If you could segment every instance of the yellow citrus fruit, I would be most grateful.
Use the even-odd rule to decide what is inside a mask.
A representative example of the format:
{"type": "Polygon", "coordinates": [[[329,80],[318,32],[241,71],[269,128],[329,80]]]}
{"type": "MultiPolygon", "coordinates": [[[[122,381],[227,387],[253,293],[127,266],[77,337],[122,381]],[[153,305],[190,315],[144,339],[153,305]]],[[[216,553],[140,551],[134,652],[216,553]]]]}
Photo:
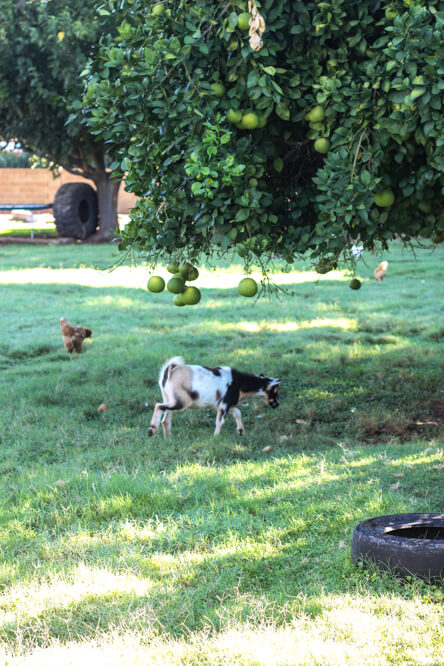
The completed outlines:
{"type": "Polygon", "coordinates": [[[350,288],[354,290],[359,290],[361,287],[361,282],[359,279],[355,278],[354,278],[350,281],[349,286],[350,288]]]}
{"type": "Polygon", "coordinates": [[[57,39],[58,37],[59,42],[62,42],[65,36],[65,32],[61,31],[60,30],[57,34],[57,39]]]}
{"type": "Polygon", "coordinates": [[[174,274],[178,272],[179,270],[179,264],[176,262],[171,262],[167,265],[166,269],[168,272],[174,274]]]}
{"type": "Polygon", "coordinates": [[[181,306],[185,306],[185,302],[183,301],[182,294],[180,293],[175,296],[173,300],[174,305],[181,307],[181,306]]]}
{"type": "Polygon", "coordinates": [[[188,279],[189,281],[193,281],[197,279],[199,277],[199,273],[198,269],[194,266],[192,266],[192,267],[189,271],[188,275],[188,279]]]}
{"type": "Polygon", "coordinates": [[[185,305],[194,305],[200,302],[201,297],[201,293],[199,289],[193,286],[190,286],[185,288],[185,289],[181,295],[181,297],[185,305]]]}
{"type": "Polygon", "coordinates": [[[259,112],[258,117],[259,117],[258,128],[262,128],[266,126],[267,124],[267,118],[264,114],[260,113],[259,112]]]}
{"type": "Polygon", "coordinates": [[[374,197],[376,205],[380,207],[389,207],[394,203],[395,199],[393,192],[389,189],[385,189],[375,194],[375,197],[374,197]]]}
{"type": "Polygon", "coordinates": [[[195,270],[197,270],[191,263],[187,262],[185,262],[179,266],[178,274],[183,278],[184,282],[185,281],[192,279],[196,279],[197,278],[192,278],[192,276],[195,270]]]}
{"type": "Polygon", "coordinates": [[[247,297],[252,297],[256,295],[258,288],[256,281],[252,278],[243,278],[238,285],[238,291],[240,295],[247,297]]]}
{"type": "Polygon", "coordinates": [[[225,87],[222,83],[218,82],[214,82],[210,87],[213,93],[216,97],[223,97],[225,93],[225,87]]]}
{"type": "Polygon", "coordinates": [[[242,116],[242,112],[243,111],[239,110],[230,109],[227,113],[227,118],[228,122],[233,123],[239,123],[241,120],[242,116]]]}
{"type": "Polygon", "coordinates": [[[151,276],[147,284],[147,289],[151,292],[155,293],[159,293],[163,291],[165,287],[165,282],[163,278],[159,276],[151,276]]]}
{"type": "Polygon", "coordinates": [[[244,12],[238,15],[238,27],[244,30],[246,30],[250,28],[249,24],[251,16],[248,12],[244,12]]]}
{"type": "Polygon", "coordinates": [[[183,292],[185,287],[185,283],[183,279],[182,278],[177,276],[174,276],[168,281],[167,286],[167,290],[175,294],[179,294],[183,292]]]}
{"type": "Polygon", "coordinates": [[[163,3],[157,3],[159,4],[155,4],[152,9],[152,14],[158,16],[164,14],[165,10],[165,4],[163,3]]]}
{"type": "Polygon", "coordinates": [[[328,139],[324,138],[318,138],[314,143],[314,149],[318,152],[323,154],[327,153],[329,149],[329,144],[330,146],[328,139]]]}
{"type": "Polygon", "coordinates": [[[306,119],[310,121],[311,122],[320,122],[324,119],[325,115],[325,112],[322,106],[318,105],[314,107],[306,114],[306,119]]]}
{"type": "Polygon", "coordinates": [[[241,123],[242,128],[250,130],[253,129],[257,128],[259,123],[259,118],[257,114],[253,112],[249,112],[242,116],[241,123]]]}

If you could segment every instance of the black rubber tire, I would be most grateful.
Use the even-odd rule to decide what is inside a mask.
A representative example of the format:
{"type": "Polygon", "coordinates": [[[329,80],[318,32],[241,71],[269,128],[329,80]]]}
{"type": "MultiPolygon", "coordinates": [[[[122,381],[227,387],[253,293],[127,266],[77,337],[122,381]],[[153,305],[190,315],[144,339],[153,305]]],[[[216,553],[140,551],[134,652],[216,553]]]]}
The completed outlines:
{"type": "Polygon", "coordinates": [[[370,519],[360,523],[355,528],[352,541],[351,554],[352,561],[356,564],[361,560],[364,564],[371,561],[377,564],[382,568],[389,569],[403,576],[414,575],[428,582],[444,577],[444,514],[432,513],[430,514],[399,514],[382,516],[370,519]],[[427,527],[430,537],[425,536],[427,527]],[[403,531],[406,536],[402,536],[403,531]]]}
{"type": "Polygon", "coordinates": [[[53,204],[53,212],[55,220],[55,225],[60,236],[74,238],[83,240],[95,232],[98,225],[98,210],[97,195],[95,189],[86,183],[66,183],[57,190],[53,204]]]}

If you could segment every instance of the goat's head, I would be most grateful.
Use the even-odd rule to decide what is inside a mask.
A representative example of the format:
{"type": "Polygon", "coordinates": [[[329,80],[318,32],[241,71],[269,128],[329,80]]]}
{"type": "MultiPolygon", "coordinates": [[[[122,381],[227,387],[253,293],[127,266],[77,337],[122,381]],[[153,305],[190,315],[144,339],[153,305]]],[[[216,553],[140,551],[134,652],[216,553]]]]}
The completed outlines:
{"type": "Polygon", "coordinates": [[[267,378],[263,378],[268,381],[265,386],[263,396],[266,403],[273,409],[279,407],[279,389],[280,381],[279,379],[267,378]]]}

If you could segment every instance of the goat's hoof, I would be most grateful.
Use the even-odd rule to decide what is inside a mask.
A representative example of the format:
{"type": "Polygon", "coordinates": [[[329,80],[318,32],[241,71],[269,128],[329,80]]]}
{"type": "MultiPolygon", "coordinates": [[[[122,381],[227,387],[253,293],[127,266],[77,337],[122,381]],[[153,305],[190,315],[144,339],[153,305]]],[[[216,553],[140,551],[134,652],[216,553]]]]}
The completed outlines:
{"type": "Polygon", "coordinates": [[[148,435],[148,437],[150,437],[154,435],[154,429],[150,428],[149,428],[147,433],[148,435]]]}
{"type": "Polygon", "coordinates": [[[242,429],[237,431],[240,436],[243,436],[245,431],[242,429]]]}

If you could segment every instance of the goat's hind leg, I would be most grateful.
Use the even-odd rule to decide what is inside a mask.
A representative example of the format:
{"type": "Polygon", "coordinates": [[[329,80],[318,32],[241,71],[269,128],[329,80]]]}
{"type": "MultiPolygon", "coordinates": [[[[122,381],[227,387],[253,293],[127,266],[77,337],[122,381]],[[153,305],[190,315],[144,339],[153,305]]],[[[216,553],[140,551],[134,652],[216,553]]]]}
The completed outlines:
{"type": "Polygon", "coordinates": [[[168,408],[166,404],[162,403],[156,403],[153,414],[148,431],[148,436],[150,437],[154,435],[157,430],[159,426],[162,415],[168,408]]]}
{"type": "Polygon", "coordinates": [[[172,415],[168,415],[173,411],[180,411],[190,405],[185,403],[176,396],[175,401],[173,401],[162,403],[156,403],[148,432],[149,437],[155,434],[160,424],[162,418],[162,414],[165,413],[162,426],[163,426],[165,436],[169,435],[169,428],[172,415]]]}

